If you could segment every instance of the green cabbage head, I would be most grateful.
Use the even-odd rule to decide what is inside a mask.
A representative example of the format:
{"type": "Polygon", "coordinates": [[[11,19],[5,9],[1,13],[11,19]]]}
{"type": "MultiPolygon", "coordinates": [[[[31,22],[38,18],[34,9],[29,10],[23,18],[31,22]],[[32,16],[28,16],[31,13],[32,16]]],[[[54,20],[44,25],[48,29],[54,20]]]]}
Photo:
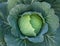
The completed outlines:
{"type": "Polygon", "coordinates": [[[22,14],[18,21],[18,24],[21,31],[24,35],[31,36],[36,36],[39,32],[41,29],[43,24],[43,20],[42,17],[39,16],[42,16],[41,13],[37,14],[38,13],[26,12],[28,13],[24,13],[23,16],[22,14]],[[31,13],[31,14],[30,15],[30,13],[31,13]]]}

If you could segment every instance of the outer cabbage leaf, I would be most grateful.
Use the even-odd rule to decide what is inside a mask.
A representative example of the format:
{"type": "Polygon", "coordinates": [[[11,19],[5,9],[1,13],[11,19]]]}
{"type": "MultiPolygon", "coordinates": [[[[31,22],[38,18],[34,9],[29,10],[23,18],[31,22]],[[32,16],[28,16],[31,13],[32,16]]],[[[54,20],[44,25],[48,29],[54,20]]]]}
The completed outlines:
{"type": "Polygon", "coordinates": [[[54,9],[57,16],[59,16],[60,19],[60,0],[43,0],[41,1],[45,1],[51,4],[52,8],[54,9]]]}
{"type": "Polygon", "coordinates": [[[56,37],[55,39],[56,41],[56,46],[59,46],[60,44],[60,24],[59,27],[57,31],[56,32],[55,38],[56,37]]]}
{"type": "Polygon", "coordinates": [[[23,40],[19,38],[15,37],[10,34],[6,34],[8,35],[5,35],[5,40],[7,44],[7,46],[40,46],[42,44],[38,43],[32,43],[25,39],[26,40],[23,40]]]}
{"type": "Polygon", "coordinates": [[[5,36],[5,40],[7,44],[7,46],[25,46],[24,43],[24,41],[18,37],[14,37],[13,35],[9,33],[10,34],[6,34],[5,36]]]}
{"type": "Polygon", "coordinates": [[[52,2],[52,7],[54,8],[55,12],[59,17],[60,20],[60,0],[56,0],[53,4],[52,2]]]}
{"type": "Polygon", "coordinates": [[[52,30],[56,31],[59,26],[59,22],[58,24],[59,20],[58,17],[55,15],[50,15],[46,17],[46,20],[52,30]]]}
{"type": "Polygon", "coordinates": [[[6,46],[5,39],[4,41],[4,36],[6,29],[5,27],[7,26],[4,22],[3,18],[4,20],[3,15],[0,11],[0,46],[6,46]],[[4,28],[4,29],[3,30],[3,28],[4,28]]]}
{"type": "Polygon", "coordinates": [[[7,2],[3,2],[5,3],[0,3],[0,10],[3,14],[6,21],[7,16],[7,12],[8,14],[7,9],[7,2]]]}
{"type": "Polygon", "coordinates": [[[30,4],[38,0],[15,0],[11,1],[13,0],[8,0],[8,10],[12,9],[12,8],[18,4],[22,3],[23,4],[30,4]]]}
{"type": "Polygon", "coordinates": [[[0,0],[0,3],[8,1],[6,0],[0,0]]]}
{"type": "Polygon", "coordinates": [[[5,43],[3,31],[1,27],[1,20],[0,22],[0,46],[6,46],[6,43],[5,43]]]}
{"type": "Polygon", "coordinates": [[[11,1],[13,0],[8,0],[8,10],[12,10],[10,9],[12,8],[20,2],[20,0],[15,0],[11,1]]]}

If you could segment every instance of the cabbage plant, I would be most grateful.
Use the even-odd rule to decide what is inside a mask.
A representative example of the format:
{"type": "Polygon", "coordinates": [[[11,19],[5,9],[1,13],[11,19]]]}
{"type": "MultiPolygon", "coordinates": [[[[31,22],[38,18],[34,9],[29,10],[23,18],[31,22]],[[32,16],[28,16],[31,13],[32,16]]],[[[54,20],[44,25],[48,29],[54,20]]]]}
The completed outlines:
{"type": "Polygon", "coordinates": [[[1,22],[0,27],[0,45],[3,46],[55,46],[55,45],[57,46],[58,44],[56,45],[56,42],[59,43],[56,41],[55,40],[59,37],[55,37],[59,34],[57,32],[56,34],[58,27],[59,29],[59,17],[57,15],[59,14],[56,14],[55,9],[55,7],[52,7],[55,5],[51,5],[56,2],[58,1],[53,2],[55,1],[51,1],[45,0],[46,1],[42,0],[8,0],[7,2],[3,3],[1,3],[0,7],[1,5],[0,10],[0,24],[1,22]]]}

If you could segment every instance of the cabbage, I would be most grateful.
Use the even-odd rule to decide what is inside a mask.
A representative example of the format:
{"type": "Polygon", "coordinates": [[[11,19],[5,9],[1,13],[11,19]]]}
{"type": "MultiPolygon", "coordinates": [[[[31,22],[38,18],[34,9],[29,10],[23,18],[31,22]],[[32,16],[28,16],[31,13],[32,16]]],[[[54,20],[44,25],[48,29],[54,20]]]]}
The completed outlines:
{"type": "Polygon", "coordinates": [[[56,37],[59,37],[57,35],[60,34],[58,33],[60,32],[56,33],[57,31],[57,30],[59,27],[59,17],[57,15],[59,14],[56,14],[55,10],[57,10],[53,7],[52,9],[53,4],[54,5],[52,2],[54,0],[50,1],[44,0],[46,1],[40,0],[15,0],[11,1],[13,0],[8,0],[8,2],[2,3],[0,5],[1,6],[0,9],[0,42],[1,46],[55,46],[55,41],[54,37],[58,38],[56,37]],[[57,34],[56,36],[55,34],[56,34],[57,34]]]}

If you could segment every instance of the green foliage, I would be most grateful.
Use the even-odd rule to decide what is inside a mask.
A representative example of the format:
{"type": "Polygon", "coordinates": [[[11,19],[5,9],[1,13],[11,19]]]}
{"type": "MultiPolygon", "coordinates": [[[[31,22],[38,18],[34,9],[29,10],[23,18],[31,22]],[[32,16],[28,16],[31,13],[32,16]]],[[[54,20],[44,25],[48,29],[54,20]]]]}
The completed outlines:
{"type": "Polygon", "coordinates": [[[5,2],[7,2],[7,0],[0,0],[0,3],[5,2]]]}
{"type": "Polygon", "coordinates": [[[55,15],[49,15],[48,17],[47,15],[47,20],[46,18],[47,22],[52,29],[53,30],[54,30],[57,31],[55,30],[59,27],[59,23],[56,22],[59,22],[58,17],[55,15]]]}
{"type": "Polygon", "coordinates": [[[9,10],[18,4],[22,3],[25,4],[30,4],[38,0],[15,0],[11,1],[13,0],[8,0],[8,10],[9,10]]]}
{"type": "Polygon", "coordinates": [[[17,4],[19,0],[15,0],[11,1],[13,0],[8,0],[8,10],[12,10],[10,9],[12,8],[17,4]]]}
{"type": "Polygon", "coordinates": [[[6,46],[6,44],[4,38],[5,31],[8,29],[4,27],[6,26],[7,27],[8,27],[5,22],[4,20],[5,20],[2,12],[0,12],[0,46],[6,46]],[[3,28],[4,28],[4,29],[3,30],[3,28]]]}
{"type": "MultiPolygon", "coordinates": [[[[58,28],[60,25],[59,23],[60,19],[59,20],[60,16],[60,0],[15,0],[11,1],[13,0],[8,0],[8,2],[2,3],[0,3],[0,12],[1,10],[0,15],[0,46],[59,46],[60,44],[60,36],[59,34],[60,30],[59,32],[60,28],[58,30],[58,28]],[[18,21],[17,21],[22,15],[23,14],[26,12],[32,12],[41,13],[42,16],[41,16],[43,20],[44,24],[42,28],[41,27],[41,32],[38,33],[36,37],[30,37],[23,35],[20,31],[22,30],[19,30],[18,21]]],[[[32,19],[34,22],[34,23],[36,22],[32,19]]],[[[35,27],[34,24],[33,26],[35,27]]],[[[4,0],[0,0],[2,1],[4,0]]]]}

